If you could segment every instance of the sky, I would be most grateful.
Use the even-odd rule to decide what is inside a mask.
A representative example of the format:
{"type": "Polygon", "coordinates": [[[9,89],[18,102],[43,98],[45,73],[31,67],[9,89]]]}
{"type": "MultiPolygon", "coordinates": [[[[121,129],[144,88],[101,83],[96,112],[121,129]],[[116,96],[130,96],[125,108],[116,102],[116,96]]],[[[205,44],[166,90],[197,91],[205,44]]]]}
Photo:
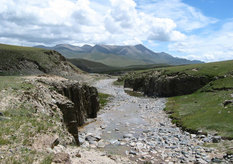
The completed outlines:
{"type": "Polygon", "coordinates": [[[193,60],[201,60],[207,62],[226,60],[233,59],[233,0],[32,0],[0,0],[0,43],[27,46],[43,45],[48,46],[53,46],[57,44],[71,44],[75,45],[92,44],[131,45],[142,44],[156,52],[165,52],[177,57],[181,57],[193,60]]]}

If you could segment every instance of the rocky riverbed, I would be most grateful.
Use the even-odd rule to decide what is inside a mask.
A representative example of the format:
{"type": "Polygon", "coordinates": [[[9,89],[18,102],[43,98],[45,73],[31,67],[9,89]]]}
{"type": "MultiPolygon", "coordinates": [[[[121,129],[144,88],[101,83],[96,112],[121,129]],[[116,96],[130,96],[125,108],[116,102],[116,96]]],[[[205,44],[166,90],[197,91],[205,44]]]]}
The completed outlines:
{"type": "Polygon", "coordinates": [[[204,143],[215,142],[220,142],[221,138],[217,136],[209,136],[192,134],[183,131],[175,125],[171,123],[171,121],[163,110],[167,99],[161,98],[133,97],[125,93],[123,87],[113,86],[112,84],[115,79],[99,80],[95,85],[98,89],[101,92],[110,94],[114,96],[106,107],[100,111],[100,114],[94,122],[87,125],[81,130],[80,136],[81,146],[86,147],[103,150],[109,154],[116,154],[128,157],[133,161],[139,163],[151,162],[152,163],[203,163],[218,162],[231,163],[225,158],[231,158],[229,157],[223,158],[224,154],[213,148],[208,148],[203,146],[204,143]]]}

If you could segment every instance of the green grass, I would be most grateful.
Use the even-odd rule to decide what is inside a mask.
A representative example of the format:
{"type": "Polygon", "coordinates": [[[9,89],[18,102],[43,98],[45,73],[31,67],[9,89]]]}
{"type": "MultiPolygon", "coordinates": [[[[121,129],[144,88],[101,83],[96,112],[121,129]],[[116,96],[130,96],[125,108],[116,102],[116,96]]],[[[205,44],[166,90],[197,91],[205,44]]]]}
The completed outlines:
{"type": "MultiPolygon", "coordinates": [[[[31,145],[32,145],[35,137],[39,134],[46,134],[50,129],[54,129],[56,127],[56,123],[51,120],[51,116],[45,115],[47,114],[38,113],[28,104],[23,104],[18,107],[12,108],[2,112],[6,119],[0,121],[0,146],[6,146],[11,148],[15,153],[11,156],[5,156],[2,162],[11,164],[12,163],[19,164],[23,163],[30,164],[34,162],[40,156],[44,157],[43,164],[51,163],[51,156],[47,154],[41,154],[31,149],[31,145]],[[16,152],[19,148],[21,150],[16,152]]],[[[59,117],[54,117],[53,120],[59,121],[59,117]]],[[[60,129],[56,128],[56,133],[60,133],[60,129]]],[[[1,159],[0,162],[1,164],[1,159]]]]}
{"type": "Polygon", "coordinates": [[[90,61],[90,60],[74,58],[69,58],[71,59],[66,59],[80,69],[87,72],[94,73],[99,73],[116,74],[121,74],[125,72],[133,71],[138,70],[145,70],[153,68],[164,67],[168,65],[163,64],[154,64],[140,65],[122,66],[115,66],[115,67],[108,65],[106,65],[100,62],[90,61]]]}
{"type": "Polygon", "coordinates": [[[49,156],[46,156],[40,164],[51,164],[52,162],[53,156],[51,155],[47,155],[49,156]]]}
{"type": "Polygon", "coordinates": [[[192,94],[188,95],[180,96],[169,98],[165,109],[168,113],[172,113],[171,116],[173,118],[173,122],[181,126],[185,129],[193,131],[203,130],[205,132],[216,132],[223,137],[228,138],[233,138],[233,105],[229,105],[226,107],[223,106],[223,101],[232,99],[231,95],[233,92],[233,90],[225,90],[225,86],[233,88],[233,78],[227,78],[221,79],[215,81],[196,92],[192,94]],[[212,90],[217,88],[219,90],[212,90]]]}
{"type": "Polygon", "coordinates": [[[125,92],[126,93],[131,96],[138,97],[142,97],[145,95],[143,93],[129,90],[124,90],[125,92]]]}
{"type": "Polygon", "coordinates": [[[2,90],[10,87],[11,88],[16,88],[20,86],[21,84],[20,80],[21,81],[20,77],[14,76],[0,76],[0,91],[2,90]]]}
{"type": "Polygon", "coordinates": [[[161,68],[152,69],[148,70],[141,70],[136,72],[136,74],[142,74],[140,73],[149,74],[153,73],[153,71],[161,71],[165,74],[172,74],[183,73],[196,76],[223,76],[227,74],[229,74],[233,75],[233,60],[229,60],[229,61],[218,62],[208,63],[199,64],[195,64],[180,66],[176,66],[161,68]]]}
{"type": "Polygon", "coordinates": [[[207,133],[217,133],[223,137],[233,139],[233,105],[229,105],[225,107],[223,104],[225,100],[233,100],[231,96],[233,93],[233,60],[228,61],[219,62],[200,64],[196,64],[180,66],[159,68],[147,70],[143,70],[137,71],[119,78],[123,80],[126,78],[132,79],[139,78],[149,78],[155,76],[168,75],[172,76],[176,76],[182,74],[187,74],[192,76],[201,77],[205,76],[211,80],[210,82],[197,91],[191,94],[173,97],[168,98],[168,101],[166,105],[166,111],[171,114],[172,121],[183,128],[192,132],[197,132],[199,129],[207,133]],[[160,75],[157,73],[160,72],[160,75]]]}
{"type": "Polygon", "coordinates": [[[0,145],[13,144],[17,143],[19,144],[28,145],[32,144],[31,140],[36,134],[41,133],[46,133],[49,128],[53,127],[53,124],[49,121],[48,121],[50,116],[43,114],[36,115],[36,111],[28,105],[24,104],[26,105],[20,105],[19,107],[6,110],[6,111],[2,112],[4,116],[5,117],[10,118],[0,121],[0,145]]]}
{"type": "Polygon", "coordinates": [[[123,86],[124,85],[124,81],[122,80],[117,80],[113,82],[113,85],[119,86],[123,86]]]}
{"type": "Polygon", "coordinates": [[[0,91],[4,89],[10,88],[15,91],[20,90],[29,90],[34,88],[34,86],[30,83],[24,81],[22,77],[16,76],[0,76],[0,91]]]}
{"type": "Polygon", "coordinates": [[[112,96],[112,95],[104,93],[99,93],[99,101],[101,110],[103,107],[104,109],[104,107],[109,101],[109,100],[112,96]]]}
{"type": "MultiPolygon", "coordinates": [[[[36,69],[40,70],[41,72],[48,73],[55,69],[56,68],[60,67],[61,65],[60,66],[61,61],[65,61],[64,57],[58,53],[54,51],[38,48],[27,47],[15,46],[10,45],[0,44],[0,59],[1,57],[0,64],[0,75],[11,75],[30,74],[35,72],[32,72],[37,70],[36,69]],[[33,71],[31,67],[30,65],[28,66],[24,64],[25,70],[21,70],[18,68],[20,64],[20,63],[25,62],[25,61],[34,63],[38,68],[33,68],[34,70],[33,71]]],[[[73,68],[78,71],[78,68],[68,63],[73,68]]]]}
{"type": "MultiPolygon", "coordinates": [[[[14,164],[23,163],[30,164],[42,157],[45,159],[41,162],[45,164],[47,163],[51,163],[51,154],[45,154],[37,152],[31,149],[31,145],[33,144],[35,137],[39,134],[46,134],[50,132],[59,134],[60,137],[65,137],[60,134],[63,134],[62,128],[58,128],[56,122],[60,122],[60,118],[56,112],[53,117],[45,113],[38,112],[32,107],[30,103],[24,102],[20,102],[9,107],[3,111],[1,111],[4,117],[0,117],[0,147],[7,147],[13,151],[14,153],[10,156],[6,154],[2,154],[4,157],[4,159],[0,159],[0,163],[10,163],[8,164],[16,163],[14,164]]],[[[20,94],[25,91],[29,92],[35,88],[32,84],[24,81],[22,77],[12,76],[0,76],[0,91],[4,89],[13,94],[20,94]]]]}

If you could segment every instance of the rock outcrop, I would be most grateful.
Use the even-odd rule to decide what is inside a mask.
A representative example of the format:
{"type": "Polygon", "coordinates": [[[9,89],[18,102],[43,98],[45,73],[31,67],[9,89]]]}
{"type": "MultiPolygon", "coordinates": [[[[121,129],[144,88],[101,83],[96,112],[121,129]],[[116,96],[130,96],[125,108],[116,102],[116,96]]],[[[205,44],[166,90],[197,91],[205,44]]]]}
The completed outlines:
{"type": "Polygon", "coordinates": [[[99,112],[99,106],[98,93],[96,88],[86,85],[81,85],[78,83],[73,81],[67,80],[56,81],[52,80],[47,80],[50,78],[46,77],[48,78],[38,78],[37,81],[43,84],[45,84],[51,87],[55,90],[56,94],[52,94],[53,102],[58,108],[62,113],[63,117],[63,121],[65,124],[67,128],[69,133],[73,136],[78,146],[80,143],[79,144],[78,130],[78,126],[80,126],[84,124],[88,117],[89,118],[95,118],[97,115],[98,110],[99,112]]]}
{"type": "Polygon", "coordinates": [[[212,80],[212,78],[207,76],[194,76],[183,73],[171,74],[164,74],[161,72],[154,72],[153,74],[137,75],[138,76],[133,75],[126,78],[124,83],[124,87],[129,88],[133,88],[134,91],[140,91],[145,93],[143,94],[150,96],[167,97],[180,95],[189,94],[199,89],[205,85],[212,80]]]}

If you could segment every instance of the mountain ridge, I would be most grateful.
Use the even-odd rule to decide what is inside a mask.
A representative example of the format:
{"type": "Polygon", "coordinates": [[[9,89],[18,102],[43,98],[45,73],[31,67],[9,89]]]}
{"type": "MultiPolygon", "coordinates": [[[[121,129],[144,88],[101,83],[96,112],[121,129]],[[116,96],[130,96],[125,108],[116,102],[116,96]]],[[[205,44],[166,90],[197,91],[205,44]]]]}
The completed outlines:
{"type": "Polygon", "coordinates": [[[137,65],[158,64],[181,65],[192,64],[203,63],[202,61],[194,60],[190,60],[182,58],[174,57],[171,55],[167,53],[163,52],[157,53],[147,48],[143,45],[142,44],[132,45],[111,45],[97,44],[93,46],[90,45],[76,46],[68,44],[60,44],[53,47],[48,47],[40,45],[35,47],[55,50],[59,52],[67,58],[79,58],[102,63],[111,66],[116,66],[121,67],[133,65],[137,65]]]}

